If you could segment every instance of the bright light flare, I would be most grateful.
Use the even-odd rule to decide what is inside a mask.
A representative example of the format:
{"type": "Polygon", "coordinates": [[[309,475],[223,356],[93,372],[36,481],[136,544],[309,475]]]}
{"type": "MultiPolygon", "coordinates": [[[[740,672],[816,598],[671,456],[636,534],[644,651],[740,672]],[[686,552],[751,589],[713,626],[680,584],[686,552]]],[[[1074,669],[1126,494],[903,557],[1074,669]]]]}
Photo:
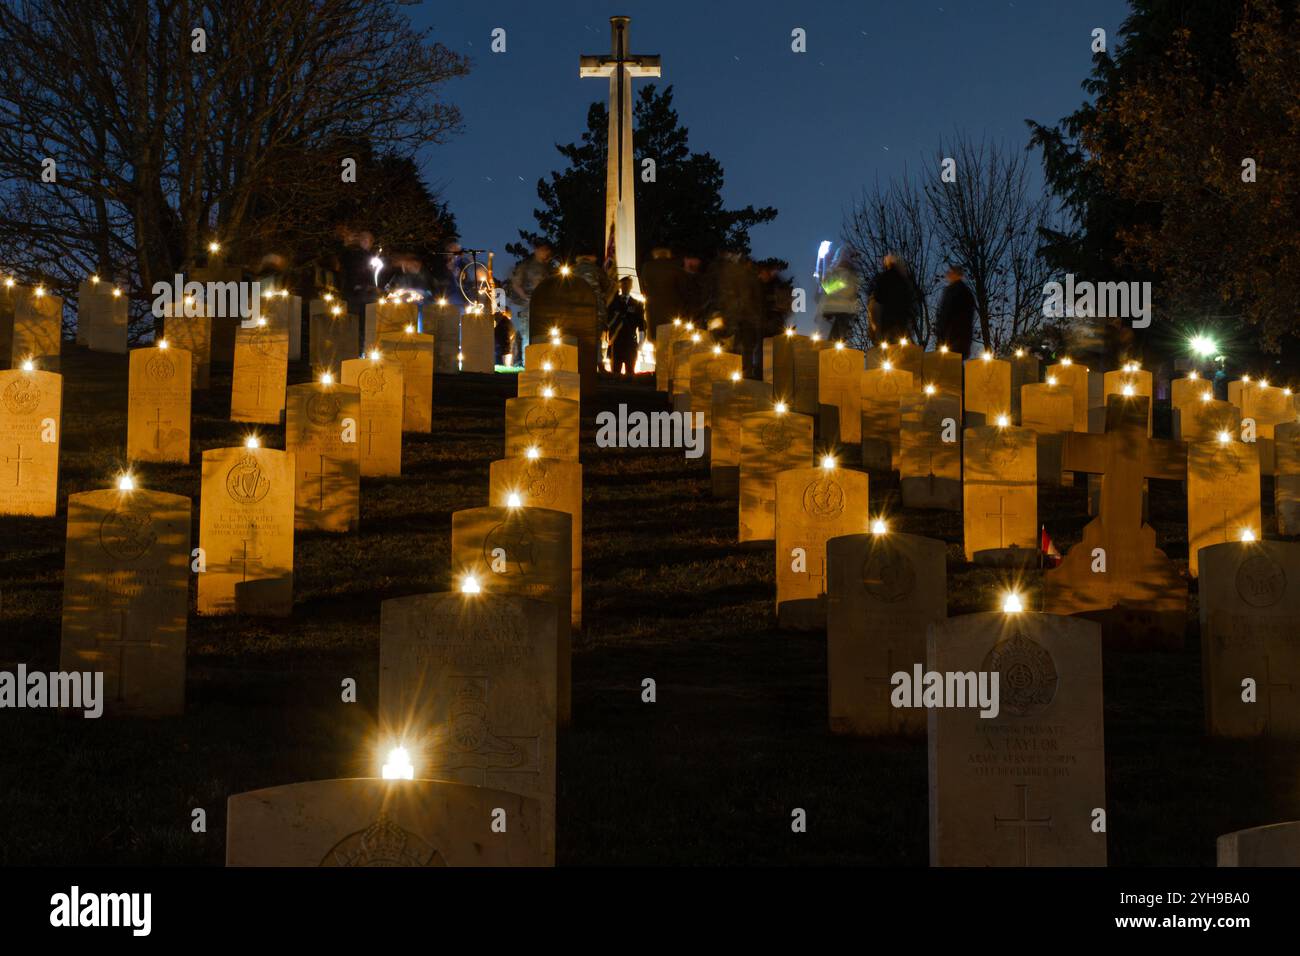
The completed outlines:
{"type": "Polygon", "coordinates": [[[409,780],[414,779],[414,768],[406,748],[398,746],[391,749],[381,771],[383,779],[389,780],[404,779],[409,780]]]}

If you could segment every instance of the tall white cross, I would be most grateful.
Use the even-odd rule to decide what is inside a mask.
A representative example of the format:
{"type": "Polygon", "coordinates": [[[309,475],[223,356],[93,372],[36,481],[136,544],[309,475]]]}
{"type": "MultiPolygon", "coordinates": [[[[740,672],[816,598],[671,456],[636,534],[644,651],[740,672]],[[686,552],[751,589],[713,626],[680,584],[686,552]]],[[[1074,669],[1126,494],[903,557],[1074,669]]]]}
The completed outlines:
{"type": "Polygon", "coordinates": [[[630,276],[633,280],[633,292],[639,294],[636,260],[631,82],[632,77],[660,77],[660,57],[656,55],[629,55],[628,50],[629,16],[611,16],[611,53],[607,55],[581,55],[580,60],[580,77],[608,77],[610,85],[608,119],[607,173],[604,248],[613,240],[617,277],[630,276]]]}

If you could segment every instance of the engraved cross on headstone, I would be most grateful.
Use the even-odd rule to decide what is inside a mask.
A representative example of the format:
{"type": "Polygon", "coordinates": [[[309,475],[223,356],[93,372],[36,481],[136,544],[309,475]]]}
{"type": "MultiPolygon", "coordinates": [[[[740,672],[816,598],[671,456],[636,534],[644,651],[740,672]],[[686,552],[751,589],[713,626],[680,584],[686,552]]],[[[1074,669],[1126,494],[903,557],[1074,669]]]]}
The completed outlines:
{"type": "Polygon", "coordinates": [[[117,683],[116,701],[120,703],[125,701],[124,689],[126,684],[126,651],[128,647],[146,647],[157,646],[154,642],[148,639],[128,639],[128,613],[126,608],[118,608],[116,616],[116,640],[98,638],[99,645],[104,648],[116,648],[118,656],[116,679],[117,683]]]}
{"type": "Polygon", "coordinates": [[[171,420],[161,420],[161,408],[156,408],[155,419],[146,423],[155,427],[155,450],[161,450],[161,425],[171,425],[171,420]]]}
{"type": "Polygon", "coordinates": [[[823,554],[818,558],[816,571],[810,568],[806,573],[810,581],[816,581],[818,594],[823,594],[827,593],[827,563],[823,544],[823,554]]]}
{"type": "Polygon", "coordinates": [[[367,441],[366,454],[368,456],[373,454],[373,439],[377,433],[382,433],[382,427],[377,426],[374,417],[369,417],[366,422],[366,435],[367,441]]]}
{"type": "Polygon", "coordinates": [[[997,518],[999,522],[999,548],[1006,548],[1005,519],[1019,517],[1018,513],[1010,513],[1005,511],[1005,497],[1000,495],[999,498],[999,510],[996,512],[985,513],[985,518],[997,518]]]}
{"type": "Polygon", "coordinates": [[[18,442],[16,457],[5,456],[5,463],[16,463],[15,481],[14,486],[17,487],[21,485],[21,471],[23,463],[31,463],[35,460],[31,456],[23,457],[22,448],[22,444],[18,442]]]}
{"type": "Polygon", "coordinates": [[[304,477],[308,479],[316,479],[318,483],[318,502],[316,510],[323,511],[324,505],[325,479],[329,473],[326,467],[326,456],[322,454],[318,456],[319,458],[319,467],[317,472],[304,471],[304,477]]]}
{"type": "Polygon", "coordinates": [[[233,563],[238,563],[241,569],[242,581],[248,581],[248,569],[251,562],[256,567],[265,570],[261,554],[250,553],[250,543],[248,539],[243,539],[242,548],[232,552],[229,559],[233,563]]]}
{"type": "Polygon", "coordinates": [[[1053,822],[1051,815],[1040,818],[1030,818],[1028,807],[1028,796],[1029,784],[1017,784],[1016,788],[1019,792],[1019,815],[1014,818],[1002,818],[994,816],[995,829],[1010,828],[1018,829],[1023,866],[1030,866],[1030,861],[1028,833],[1030,827],[1045,828],[1051,829],[1053,822]]]}
{"type": "Polygon", "coordinates": [[[1267,685],[1268,723],[1266,731],[1270,736],[1274,734],[1275,717],[1274,713],[1274,688],[1283,689],[1276,696],[1284,694],[1288,697],[1288,701],[1294,709],[1295,703],[1290,697],[1294,690],[1294,686],[1291,682],[1275,681],[1273,677],[1272,658],[1265,656],[1265,670],[1267,677],[1267,685]]]}

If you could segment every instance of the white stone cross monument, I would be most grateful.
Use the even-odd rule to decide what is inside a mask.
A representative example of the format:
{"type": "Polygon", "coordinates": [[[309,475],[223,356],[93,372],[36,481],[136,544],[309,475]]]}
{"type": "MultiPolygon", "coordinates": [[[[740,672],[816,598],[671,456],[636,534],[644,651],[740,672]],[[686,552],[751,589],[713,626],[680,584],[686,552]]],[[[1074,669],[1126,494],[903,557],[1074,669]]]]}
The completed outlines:
{"type": "Polygon", "coordinates": [[[612,241],[618,278],[629,276],[633,279],[633,294],[640,294],[636,266],[631,83],[631,78],[660,76],[660,57],[656,55],[629,55],[628,50],[629,16],[610,17],[612,52],[608,55],[581,55],[580,60],[580,77],[608,77],[610,84],[608,125],[606,208],[604,241],[607,249],[612,241]]]}

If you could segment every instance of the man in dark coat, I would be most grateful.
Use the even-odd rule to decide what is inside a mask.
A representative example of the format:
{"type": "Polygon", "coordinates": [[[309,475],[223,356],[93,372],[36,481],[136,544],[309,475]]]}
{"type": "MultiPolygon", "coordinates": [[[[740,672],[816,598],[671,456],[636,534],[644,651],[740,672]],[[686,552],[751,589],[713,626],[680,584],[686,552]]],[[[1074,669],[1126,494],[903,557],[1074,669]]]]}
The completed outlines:
{"type": "Polygon", "coordinates": [[[883,270],[874,277],[869,304],[869,321],[873,339],[876,344],[887,341],[893,343],[910,336],[911,323],[914,316],[915,302],[911,281],[904,272],[895,255],[887,254],[883,260],[883,270]]]}
{"type": "Polygon", "coordinates": [[[629,275],[619,279],[619,292],[611,301],[608,308],[608,323],[607,328],[611,369],[614,374],[625,375],[634,374],[639,344],[638,335],[645,332],[646,327],[643,304],[631,295],[632,279],[629,275]]]}
{"type": "Polygon", "coordinates": [[[941,294],[936,317],[937,344],[947,346],[949,351],[961,354],[964,359],[969,359],[973,336],[973,326],[976,304],[973,293],[963,280],[964,272],[960,266],[950,264],[947,274],[947,285],[941,294]]]}

